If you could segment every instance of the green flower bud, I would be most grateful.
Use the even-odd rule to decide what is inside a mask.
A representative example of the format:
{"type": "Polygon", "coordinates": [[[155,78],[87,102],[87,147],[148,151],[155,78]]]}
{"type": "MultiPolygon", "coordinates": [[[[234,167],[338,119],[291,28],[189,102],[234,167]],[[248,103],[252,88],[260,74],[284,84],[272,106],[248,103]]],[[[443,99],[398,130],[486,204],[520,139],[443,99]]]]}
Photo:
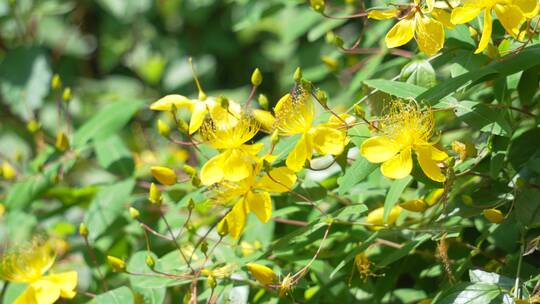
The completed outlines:
{"type": "Polygon", "coordinates": [[[300,67],[297,67],[294,73],[294,78],[293,78],[295,82],[300,82],[302,78],[302,71],[300,67]]]}
{"type": "Polygon", "coordinates": [[[251,82],[253,86],[257,87],[262,83],[263,79],[261,72],[258,67],[253,72],[251,76],[251,82]]]}
{"type": "Polygon", "coordinates": [[[183,171],[187,174],[191,176],[193,176],[197,173],[196,170],[196,169],[189,165],[185,164],[183,166],[183,171]]]}
{"type": "Polygon", "coordinates": [[[259,104],[261,108],[267,110],[269,107],[269,102],[267,97],[263,94],[259,94],[258,101],[259,104]]]}
{"type": "Polygon", "coordinates": [[[163,136],[164,137],[168,137],[170,134],[170,129],[168,125],[160,119],[158,119],[157,124],[159,134],[163,136]]]}
{"type": "Polygon", "coordinates": [[[325,9],[325,1],[323,0],[310,0],[310,4],[313,10],[314,10],[319,13],[323,13],[325,9]]]}
{"type": "Polygon", "coordinates": [[[112,256],[107,256],[107,262],[114,272],[124,272],[126,268],[126,264],[125,261],[119,258],[112,256]]]}
{"type": "Polygon", "coordinates": [[[79,228],[79,234],[84,237],[87,237],[89,233],[87,226],[86,227],[85,223],[80,223],[79,228]]]}
{"type": "Polygon", "coordinates": [[[327,107],[328,97],[326,92],[322,90],[317,90],[316,95],[318,100],[321,104],[322,106],[326,108],[327,107]]]}
{"type": "Polygon", "coordinates": [[[205,241],[204,240],[201,244],[201,250],[203,253],[203,254],[207,255],[206,254],[208,251],[208,243],[205,241]]]}
{"type": "Polygon", "coordinates": [[[62,82],[60,76],[58,74],[54,74],[51,80],[51,89],[53,90],[57,90],[61,88],[62,84],[62,82]]]}
{"type": "Polygon", "coordinates": [[[130,216],[132,219],[136,219],[139,218],[140,214],[140,213],[136,208],[130,207],[129,210],[130,216]]]}
{"type": "Polygon", "coordinates": [[[69,140],[64,132],[61,131],[57,133],[57,134],[55,146],[59,151],[65,151],[69,149],[70,145],[69,140]]]}
{"type": "Polygon", "coordinates": [[[152,182],[150,187],[149,194],[149,199],[151,203],[156,204],[161,204],[162,199],[161,192],[157,186],[153,183],[152,182]]]}
{"type": "Polygon", "coordinates": [[[72,99],[72,92],[70,87],[66,87],[63,91],[62,96],[63,101],[68,102],[72,99]]]}
{"type": "Polygon", "coordinates": [[[146,264],[149,268],[154,269],[155,265],[155,261],[153,257],[151,255],[147,255],[145,260],[146,264]]]}

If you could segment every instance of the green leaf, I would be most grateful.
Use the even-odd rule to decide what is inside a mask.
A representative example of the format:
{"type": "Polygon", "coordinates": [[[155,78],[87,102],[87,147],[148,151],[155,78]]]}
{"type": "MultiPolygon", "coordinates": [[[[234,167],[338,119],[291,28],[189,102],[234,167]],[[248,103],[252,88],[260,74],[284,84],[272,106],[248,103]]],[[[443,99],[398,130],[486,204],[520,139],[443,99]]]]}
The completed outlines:
{"type": "Polygon", "coordinates": [[[436,85],[436,75],[435,71],[431,65],[427,60],[414,60],[405,66],[404,66],[401,72],[400,76],[400,80],[411,84],[426,88],[430,88],[436,85]]]}
{"type": "Polygon", "coordinates": [[[4,293],[4,294],[3,298],[1,302],[6,304],[10,304],[14,303],[17,298],[28,288],[28,284],[22,283],[9,283],[4,293]]]}
{"type": "Polygon", "coordinates": [[[139,15],[144,13],[150,9],[152,5],[152,0],[134,0],[130,1],[116,0],[98,0],[97,3],[101,5],[105,10],[116,18],[123,22],[127,22],[132,20],[139,15]]]}
{"type": "Polygon", "coordinates": [[[347,193],[356,185],[362,181],[366,178],[378,167],[376,164],[371,163],[364,158],[360,156],[352,163],[354,164],[347,168],[344,175],[338,178],[338,194],[343,195],[347,193]]]}
{"type": "Polygon", "coordinates": [[[519,135],[512,140],[508,154],[508,158],[511,164],[515,170],[520,170],[527,161],[538,152],[538,145],[533,145],[530,143],[536,143],[540,142],[540,128],[534,128],[519,135]]]}
{"type": "Polygon", "coordinates": [[[357,247],[346,256],[335,268],[332,272],[329,277],[332,278],[334,277],[336,273],[337,273],[348,263],[354,259],[356,255],[364,251],[377,239],[379,232],[376,232],[372,234],[357,247]]]}
{"type": "MultiPolygon", "coordinates": [[[[132,288],[135,294],[135,299],[139,300],[139,299],[145,304],[162,304],[164,301],[166,293],[166,288],[145,288],[137,286],[133,286],[132,288]]],[[[139,302],[135,301],[137,302],[135,303],[141,303],[139,302]]]]}
{"type": "Polygon", "coordinates": [[[345,207],[338,211],[337,215],[334,218],[338,220],[345,220],[345,221],[357,218],[368,210],[367,206],[364,204],[352,204],[350,205],[345,207]]]}
{"type": "Polygon", "coordinates": [[[458,118],[459,118],[474,129],[502,136],[509,136],[512,134],[513,130],[508,118],[508,112],[503,109],[495,109],[483,103],[472,101],[462,101],[452,104],[455,108],[454,112],[458,118]]]}
{"type": "Polygon", "coordinates": [[[495,284],[505,289],[509,290],[513,288],[515,280],[495,273],[483,271],[479,269],[475,269],[473,270],[469,270],[469,275],[471,283],[482,283],[495,284]]]}
{"type": "Polygon", "coordinates": [[[393,181],[391,186],[386,196],[384,204],[384,222],[387,222],[390,211],[395,205],[398,201],[401,195],[413,179],[412,176],[407,176],[407,177],[393,181]]]}
{"type": "Polygon", "coordinates": [[[412,251],[430,238],[430,236],[428,235],[423,235],[418,238],[419,239],[413,240],[408,242],[398,250],[393,252],[385,257],[382,261],[377,264],[381,267],[384,267],[391,264],[398,260],[399,260],[407,255],[412,251]]]}
{"type": "MultiPolygon", "coordinates": [[[[129,279],[131,284],[134,288],[155,289],[161,289],[165,287],[191,283],[190,279],[183,280],[157,276],[147,276],[141,275],[139,276],[130,276],[129,279]]],[[[151,253],[149,254],[155,259],[155,269],[159,271],[173,274],[183,270],[188,270],[181,258],[178,251],[174,250],[159,259],[155,254],[151,253]]],[[[153,270],[148,267],[146,263],[147,251],[140,251],[133,254],[130,258],[126,269],[131,272],[145,274],[156,274],[153,270]]]]}
{"type": "Polygon", "coordinates": [[[397,81],[381,79],[374,79],[363,81],[368,86],[377,89],[385,93],[401,98],[415,98],[426,90],[425,88],[418,86],[414,84],[397,81]]]}
{"type": "Polygon", "coordinates": [[[494,284],[482,283],[463,283],[455,286],[444,292],[433,304],[453,304],[457,303],[478,304],[513,303],[500,287],[494,284]]]}
{"type": "Polygon", "coordinates": [[[525,226],[532,228],[540,226],[540,204],[538,203],[540,200],[540,190],[532,188],[524,188],[516,195],[515,208],[516,216],[518,221],[525,226]]]}
{"type": "Polygon", "coordinates": [[[97,140],[94,144],[98,162],[101,166],[115,174],[126,176],[133,174],[134,166],[134,162],[130,152],[119,136],[114,135],[102,140],[97,140]]]}
{"type": "Polygon", "coordinates": [[[77,130],[74,135],[73,146],[75,147],[79,147],[87,143],[88,141],[98,139],[103,139],[117,132],[126,125],[138,109],[140,109],[143,104],[142,102],[134,100],[129,100],[125,101],[121,101],[110,104],[104,107],[77,130]]]}
{"type": "Polygon", "coordinates": [[[135,180],[129,179],[112,185],[103,187],[97,194],[90,205],[89,209],[86,213],[84,222],[86,223],[89,231],[89,238],[93,240],[97,239],[121,214],[127,208],[126,204],[129,203],[129,198],[135,184],[135,180]]]}
{"type": "Polygon", "coordinates": [[[124,286],[119,288],[111,290],[105,293],[99,295],[94,299],[96,304],[127,304],[134,303],[133,292],[127,287],[124,286]]]}
{"type": "Polygon", "coordinates": [[[540,72],[540,66],[536,66],[524,71],[522,74],[517,87],[520,101],[522,105],[529,105],[533,104],[533,99],[536,94],[539,90],[540,72]]]}

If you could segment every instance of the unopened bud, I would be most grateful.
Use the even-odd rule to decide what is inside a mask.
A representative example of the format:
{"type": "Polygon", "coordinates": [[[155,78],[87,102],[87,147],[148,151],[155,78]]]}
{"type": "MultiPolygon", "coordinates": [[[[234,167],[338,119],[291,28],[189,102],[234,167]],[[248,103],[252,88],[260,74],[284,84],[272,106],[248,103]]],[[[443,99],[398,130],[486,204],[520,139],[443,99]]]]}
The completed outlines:
{"type": "Polygon", "coordinates": [[[151,203],[156,204],[160,204],[162,200],[161,193],[161,192],[157,186],[153,183],[152,182],[150,187],[149,194],[149,199],[151,203]]]}
{"type": "Polygon", "coordinates": [[[271,142],[273,146],[274,144],[274,146],[279,142],[279,138],[280,139],[278,130],[276,130],[272,133],[271,138],[271,142]]]}
{"type": "Polygon", "coordinates": [[[331,71],[333,71],[337,70],[338,66],[338,62],[336,59],[329,56],[323,56],[322,55],[321,60],[331,71]]]}
{"type": "Polygon", "coordinates": [[[332,31],[328,31],[325,36],[325,39],[326,43],[331,44],[333,44],[335,40],[335,36],[336,36],[334,32],[332,31]]]}
{"type": "Polygon", "coordinates": [[[129,210],[130,217],[133,219],[135,219],[139,218],[140,214],[140,213],[136,208],[130,207],[129,210]]]}
{"type": "Polygon", "coordinates": [[[319,13],[323,13],[325,8],[325,1],[323,0],[310,0],[310,4],[313,9],[314,10],[319,13]]]}
{"type": "Polygon", "coordinates": [[[251,76],[251,82],[253,86],[257,87],[262,83],[263,79],[261,71],[260,72],[259,68],[256,68],[253,72],[251,76]]]}
{"type": "Polygon", "coordinates": [[[258,102],[261,108],[267,110],[268,110],[269,106],[269,102],[267,97],[263,94],[260,94],[258,98],[258,102]]]}
{"type": "Polygon", "coordinates": [[[151,173],[161,184],[166,185],[172,185],[176,183],[177,181],[177,177],[175,172],[171,169],[166,167],[158,166],[154,166],[152,167],[151,168],[151,173]]]}
{"type": "Polygon", "coordinates": [[[473,204],[473,200],[471,196],[469,195],[463,195],[461,196],[462,202],[466,205],[471,206],[473,204]]]}
{"type": "Polygon", "coordinates": [[[157,124],[159,134],[163,136],[164,137],[168,137],[170,133],[170,127],[164,122],[160,119],[158,119],[157,124]]]}
{"type": "Polygon", "coordinates": [[[191,180],[191,184],[195,187],[199,187],[201,186],[201,182],[200,178],[196,175],[193,175],[191,180]]]}
{"type": "Polygon", "coordinates": [[[5,161],[4,161],[1,168],[2,176],[7,180],[11,180],[15,178],[17,174],[15,169],[9,162],[5,161]]]}
{"type": "Polygon", "coordinates": [[[295,82],[300,82],[302,78],[302,71],[300,67],[297,67],[294,73],[294,77],[293,78],[295,82]]]}
{"type": "Polygon", "coordinates": [[[63,101],[65,102],[69,102],[72,98],[72,92],[70,87],[66,87],[63,91],[62,96],[63,101]]]}
{"type": "Polygon", "coordinates": [[[62,84],[62,82],[60,76],[58,74],[54,74],[51,80],[51,88],[54,90],[59,90],[61,88],[62,84]]]}
{"type": "Polygon", "coordinates": [[[228,226],[227,222],[225,218],[223,218],[218,224],[216,229],[219,235],[222,237],[226,236],[228,233],[228,226]]]}
{"type": "Polygon", "coordinates": [[[68,150],[70,146],[69,141],[69,140],[64,132],[61,131],[57,134],[55,146],[58,150],[63,151],[64,151],[68,150]]]}
{"type": "Polygon", "coordinates": [[[503,214],[500,210],[493,208],[489,209],[487,209],[483,210],[483,214],[486,219],[492,223],[497,224],[501,223],[504,219],[504,215],[503,214]]]}
{"type": "Polygon", "coordinates": [[[33,119],[29,121],[26,126],[27,130],[31,133],[36,133],[40,128],[40,124],[35,120],[33,119]]]}
{"type": "Polygon", "coordinates": [[[189,165],[185,164],[183,166],[183,171],[187,174],[191,176],[195,175],[196,173],[196,169],[189,165]]]}
{"type": "Polygon", "coordinates": [[[207,280],[208,284],[211,289],[214,289],[217,285],[216,278],[215,280],[214,276],[210,275],[207,278],[207,280]]]}
{"type": "Polygon", "coordinates": [[[365,117],[365,112],[361,106],[359,105],[355,105],[354,108],[354,112],[356,116],[363,118],[365,117]]]}
{"type": "Polygon", "coordinates": [[[208,242],[204,241],[201,244],[201,250],[203,253],[203,254],[207,255],[206,254],[208,250],[208,242]]]}
{"type": "Polygon", "coordinates": [[[178,127],[181,132],[186,133],[189,131],[189,126],[187,122],[181,119],[179,119],[178,122],[178,127]]]}
{"type": "Polygon", "coordinates": [[[327,107],[328,97],[326,92],[322,90],[317,90],[316,95],[318,100],[322,106],[326,108],[327,107]]]}
{"type": "Polygon", "coordinates": [[[147,266],[152,269],[155,267],[155,262],[154,258],[150,255],[147,255],[145,261],[147,266]]]}
{"type": "Polygon", "coordinates": [[[265,159],[264,161],[263,159],[263,167],[264,171],[268,173],[272,170],[271,163],[265,159]]]}
{"type": "Polygon", "coordinates": [[[458,154],[461,161],[465,160],[467,157],[467,148],[465,144],[459,141],[456,140],[452,142],[451,147],[452,145],[452,150],[458,154]]]}
{"type": "Polygon", "coordinates": [[[337,47],[342,48],[343,48],[344,44],[344,40],[340,37],[341,36],[335,35],[334,43],[337,47]]]}
{"type": "Polygon", "coordinates": [[[89,233],[87,226],[86,227],[85,223],[80,223],[79,228],[79,234],[84,237],[87,237],[89,233]]]}
{"type": "Polygon", "coordinates": [[[207,95],[203,92],[205,91],[199,90],[198,99],[201,101],[205,101],[207,99],[207,95]]]}
{"type": "Polygon", "coordinates": [[[187,205],[188,210],[193,210],[195,206],[195,201],[194,203],[193,199],[190,198],[187,205]]]}
{"type": "Polygon", "coordinates": [[[126,268],[126,264],[125,261],[119,258],[112,256],[107,256],[107,262],[114,272],[124,272],[126,268]]]}

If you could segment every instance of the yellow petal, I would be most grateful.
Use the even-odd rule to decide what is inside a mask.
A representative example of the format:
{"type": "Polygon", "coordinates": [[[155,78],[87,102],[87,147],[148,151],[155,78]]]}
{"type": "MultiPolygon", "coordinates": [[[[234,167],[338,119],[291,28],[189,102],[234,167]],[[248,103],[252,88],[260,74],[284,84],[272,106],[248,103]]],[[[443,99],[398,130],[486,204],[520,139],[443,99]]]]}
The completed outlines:
{"type": "Polygon", "coordinates": [[[273,169],[268,173],[262,176],[257,184],[257,188],[272,192],[280,193],[281,192],[287,192],[291,190],[297,179],[295,173],[286,167],[281,167],[273,169]]]}
{"type": "Polygon", "coordinates": [[[413,19],[403,19],[393,26],[391,30],[387,34],[385,40],[386,40],[386,44],[388,48],[393,48],[401,46],[409,42],[413,38],[414,34],[414,23],[413,19]]]}
{"type": "Polygon", "coordinates": [[[425,11],[429,13],[432,12],[434,10],[435,4],[435,0],[426,0],[425,2],[427,7],[427,11],[425,11]]]}
{"type": "Polygon", "coordinates": [[[386,10],[372,10],[368,11],[368,18],[378,20],[385,20],[393,18],[397,16],[400,11],[397,9],[390,9],[386,10]]]}
{"type": "Polygon", "coordinates": [[[400,179],[405,177],[409,175],[412,170],[412,164],[411,149],[403,149],[399,154],[388,160],[383,163],[381,167],[381,171],[383,175],[389,178],[396,179],[400,179]]]}
{"type": "Polygon", "coordinates": [[[265,191],[256,193],[249,191],[246,196],[246,203],[249,211],[255,213],[258,218],[261,222],[265,223],[271,218],[272,212],[272,202],[269,193],[265,191]]]}
{"type": "Polygon", "coordinates": [[[264,144],[260,143],[255,143],[257,144],[247,145],[245,144],[240,147],[241,150],[245,153],[250,155],[255,156],[261,151],[264,146],[264,144]]]}
{"type": "Polygon", "coordinates": [[[155,179],[156,178],[161,184],[166,185],[172,185],[176,183],[177,179],[176,173],[172,169],[165,167],[158,166],[155,166],[151,167],[151,172],[155,179]]]}
{"type": "Polygon", "coordinates": [[[396,155],[399,151],[399,146],[393,141],[387,137],[382,136],[378,136],[367,139],[363,142],[360,148],[360,154],[370,162],[375,163],[379,163],[384,162],[390,159],[396,155]]]}
{"type": "Polygon", "coordinates": [[[253,110],[253,115],[258,122],[262,124],[261,125],[265,130],[270,131],[274,128],[273,127],[275,120],[274,116],[268,111],[258,109],[254,109],[256,110],[253,110]]]}
{"type": "Polygon", "coordinates": [[[522,13],[518,7],[514,5],[495,5],[495,11],[500,22],[508,33],[514,37],[516,37],[519,35],[520,29],[521,24],[525,21],[525,19],[522,13]]]}
{"type": "Polygon", "coordinates": [[[238,120],[242,117],[241,113],[243,108],[236,102],[232,100],[228,100],[228,105],[227,109],[213,99],[208,98],[205,102],[207,106],[210,110],[210,115],[213,121],[218,124],[222,128],[228,128],[233,127],[238,124],[238,120]]]}
{"type": "Polygon", "coordinates": [[[200,173],[200,177],[202,184],[208,186],[219,182],[223,180],[225,163],[224,163],[230,152],[227,151],[222,153],[215,156],[206,162],[203,166],[200,173]]]}
{"type": "Polygon", "coordinates": [[[451,14],[451,23],[454,24],[463,24],[468,22],[472,20],[478,16],[481,13],[482,9],[477,7],[473,7],[468,6],[464,7],[460,7],[454,8],[451,14]]]}
{"type": "Polygon", "coordinates": [[[34,289],[35,298],[38,304],[51,304],[55,302],[60,296],[60,287],[55,284],[46,280],[39,280],[31,284],[30,288],[34,289]]]}
{"type": "Polygon", "coordinates": [[[246,178],[249,177],[253,169],[253,159],[250,155],[245,153],[240,149],[232,149],[228,155],[224,162],[223,172],[225,180],[237,182],[246,178]]]}
{"type": "Polygon", "coordinates": [[[487,209],[483,210],[483,215],[491,222],[497,224],[501,223],[504,219],[504,215],[503,214],[500,210],[492,208],[493,209],[487,209]]]}
{"type": "Polygon", "coordinates": [[[445,190],[444,188],[440,188],[432,191],[428,194],[425,197],[424,201],[430,206],[434,205],[434,204],[439,202],[439,200],[443,194],[444,194],[445,190]]]}
{"type": "Polygon", "coordinates": [[[416,16],[416,25],[415,29],[416,39],[419,47],[422,52],[430,56],[436,54],[444,45],[445,37],[445,33],[443,25],[438,21],[434,19],[430,18],[426,16],[416,16]]]}
{"type": "Polygon", "coordinates": [[[173,95],[168,95],[151,104],[150,107],[151,110],[162,111],[171,111],[173,104],[177,109],[185,107],[191,108],[194,102],[184,96],[175,94],[173,95]]]}
{"type": "Polygon", "coordinates": [[[201,126],[208,111],[207,112],[207,107],[205,103],[201,102],[195,102],[193,107],[189,125],[189,134],[192,134],[198,130],[201,126]]]}
{"type": "Polygon", "coordinates": [[[418,160],[421,168],[426,175],[426,176],[435,181],[440,182],[444,182],[446,179],[445,175],[441,173],[441,168],[439,168],[437,164],[439,162],[433,157],[439,154],[438,150],[434,148],[430,145],[423,145],[415,147],[415,151],[417,152],[418,160]]]}
{"type": "Polygon", "coordinates": [[[490,40],[491,40],[492,28],[492,19],[491,10],[487,8],[484,12],[484,21],[482,30],[482,34],[478,47],[475,51],[475,54],[481,53],[487,46],[490,40]]]}
{"type": "Polygon", "coordinates": [[[513,0],[513,4],[519,7],[519,8],[522,12],[527,18],[531,18],[535,17],[538,13],[538,6],[540,5],[537,0],[513,0]]]}
{"type": "Polygon", "coordinates": [[[253,263],[249,263],[245,266],[247,266],[248,270],[255,278],[259,283],[266,286],[266,285],[270,285],[276,282],[277,282],[277,276],[273,270],[266,266],[258,264],[253,263]]]}
{"type": "MultiPolygon", "coordinates": [[[[378,230],[382,228],[383,227],[376,227],[385,225],[384,218],[384,207],[379,207],[370,212],[367,217],[366,222],[372,225],[375,225],[375,227],[368,227],[373,230],[378,230]]],[[[401,207],[397,206],[396,206],[391,209],[387,219],[386,224],[391,225],[396,221],[401,212],[401,207]]]]}
{"type": "Polygon", "coordinates": [[[78,276],[76,271],[71,271],[67,272],[52,274],[44,277],[40,280],[45,280],[50,282],[56,285],[60,290],[60,297],[70,299],[76,295],[75,289],[77,285],[78,276]]]}
{"type": "Polygon", "coordinates": [[[299,171],[305,166],[306,160],[311,159],[312,151],[310,141],[307,134],[303,134],[300,139],[295,146],[288,156],[286,160],[286,166],[291,170],[295,172],[299,171]]]}
{"type": "Polygon", "coordinates": [[[245,226],[246,220],[246,213],[247,213],[245,204],[244,200],[240,200],[240,201],[236,203],[229,213],[226,215],[225,219],[227,223],[228,231],[229,235],[234,239],[238,239],[242,232],[245,226]]]}
{"type": "Polygon", "coordinates": [[[435,8],[431,13],[434,18],[440,22],[446,27],[450,29],[456,28],[455,27],[455,26],[451,21],[451,13],[450,13],[443,9],[435,8]]]}
{"type": "Polygon", "coordinates": [[[28,287],[23,293],[19,295],[13,303],[14,304],[42,304],[37,302],[35,292],[33,288],[32,287],[28,287]]]}
{"type": "Polygon", "coordinates": [[[322,126],[317,126],[311,137],[312,139],[313,148],[321,155],[338,155],[342,153],[346,144],[346,136],[344,132],[333,128],[322,126]]]}
{"type": "Polygon", "coordinates": [[[416,212],[422,212],[426,210],[428,206],[424,201],[425,200],[417,199],[415,200],[411,200],[400,204],[401,207],[409,211],[416,212]]]}

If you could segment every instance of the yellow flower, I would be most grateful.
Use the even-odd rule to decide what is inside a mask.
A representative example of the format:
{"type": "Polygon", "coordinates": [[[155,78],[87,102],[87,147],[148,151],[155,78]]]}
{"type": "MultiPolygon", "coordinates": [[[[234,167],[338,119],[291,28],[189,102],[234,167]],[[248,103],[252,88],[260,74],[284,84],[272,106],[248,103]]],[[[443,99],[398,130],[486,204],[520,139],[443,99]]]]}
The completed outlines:
{"type": "Polygon", "coordinates": [[[504,219],[504,215],[500,210],[493,208],[489,209],[487,209],[483,210],[483,214],[486,219],[487,219],[492,223],[498,224],[502,222],[504,219]]]}
{"type": "Polygon", "coordinates": [[[405,202],[400,204],[400,205],[402,208],[412,212],[422,212],[424,211],[429,207],[423,199],[416,199],[414,200],[407,201],[405,202]]]}
{"type": "Polygon", "coordinates": [[[0,171],[5,179],[7,180],[11,180],[15,178],[17,175],[17,173],[15,169],[9,162],[5,161],[4,161],[0,169],[2,169],[0,171]]]}
{"type": "Polygon", "coordinates": [[[446,177],[438,166],[438,162],[445,160],[449,156],[444,152],[439,150],[433,146],[434,143],[429,142],[433,132],[434,124],[433,112],[429,110],[422,112],[415,103],[404,103],[399,101],[395,102],[390,111],[382,120],[381,130],[384,134],[370,138],[363,142],[360,148],[360,154],[372,163],[382,163],[381,171],[384,176],[394,179],[400,179],[406,177],[411,173],[413,165],[412,156],[412,151],[416,152],[417,158],[420,165],[426,176],[435,181],[441,182],[445,181],[446,177]]]}
{"type": "Polygon", "coordinates": [[[154,166],[152,167],[151,168],[151,172],[155,179],[156,178],[161,184],[166,185],[172,185],[176,183],[177,182],[177,178],[176,173],[172,169],[165,167],[158,166],[154,166]]]}
{"type": "MultiPolygon", "coordinates": [[[[414,0],[414,4],[411,5],[405,16],[401,18],[387,34],[385,40],[388,48],[394,48],[404,45],[414,38],[417,42],[420,50],[424,53],[431,56],[437,53],[444,46],[445,34],[443,24],[439,21],[428,16],[434,9],[434,0],[426,1],[428,7],[424,8],[420,5],[420,0],[414,0]]],[[[392,10],[370,11],[367,17],[378,20],[397,18],[401,12],[400,10],[390,9],[392,10]]],[[[445,17],[444,13],[437,9],[437,16],[445,17]]]]}
{"type": "Polygon", "coordinates": [[[301,137],[286,159],[286,164],[288,168],[296,172],[300,171],[304,167],[306,160],[311,160],[314,150],[321,155],[337,155],[341,154],[348,142],[346,131],[346,127],[341,120],[342,119],[349,123],[354,122],[353,117],[347,115],[343,115],[340,120],[336,117],[331,117],[327,123],[313,126],[313,122],[315,114],[314,104],[311,95],[300,85],[296,85],[293,95],[287,94],[279,100],[274,110],[276,117],[274,126],[281,136],[289,136],[301,133],[301,137]]]}
{"type": "Polygon", "coordinates": [[[77,284],[77,272],[71,271],[46,275],[44,274],[53,266],[55,259],[55,251],[52,243],[38,240],[34,240],[30,246],[17,248],[12,252],[2,257],[0,264],[0,278],[7,281],[19,283],[25,283],[29,285],[15,301],[14,304],[51,304],[57,301],[59,297],[70,299],[74,297],[76,293],[75,289],[77,284]]]}
{"type": "Polygon", "coordinates": [[[525,20],[526,15],[533,14],[537,4],[537,0],[465,0],[463,6],[455,8],[452,12],[450,21],[454,24],[461,24],[469,22],[484,12],[484,17],[482,29],[482,35],[477,49],[474,53],[481,53],[488,45],[491,37],[492,29],[492,15],[494,10],[500,22],[507,32],[514,37],[517,38],[519,34],[521,25],[525,20]]]}
{"type": "Polygon", "coordinates": [[[276,282],[277,280],[277,276],[274,271],[270,268],[266,266],[254,263],[249,263],[245,266],[247,266],[248,270],[255,278],[260,284],[267,286],[272,284],[276,282]]]}
{"type": "Polygon", "coordinates": [[[265,223],[271,218],[272,212],[272,202],[269,192],[280,193],[290,191],[291,187],[296,183],[296,175],[292,171],[285,167],[274,168],[260,177],[258,176],[261,169],[261,164],[259,161],[255,166],[251,173],[246,179],[236,182],[223,182],[217,185],[215,190],[217,193],[216,199],[224,203],[234,201],[234,205],[222,221],[227,227],[228,234],[234,239],[238,239],[245,226],[247,216],[251,211],[256,215],[261,222],[265,223]]]}
{"type": "Polygon", "coordinates": [[[261,144],[246,145],[245,143],[254,137],[259,130],[260,126],[258,122],[252,117],[244,115],[240,115],[236,120],[235,124],[221,124],[221,121],[208,120],[201,126],[201,133],[204,139],[213,147],[221,151],[221,153],[208,160],[201,169],[200,176],[202,184],[207,185],[211,185],[223,181],[231,181],[235,182],[247,178],[251,173],[253,165],[256,160],[256,154],[262,149],[263,145],[261,144]]]}
{"type": "Polygon", "coordinates": [[[367,217],[366,222],[373,226],[368,226],[372,230],[379,230],[384,228],[384,225],[390,225],[394,224],[401,212],[401,206],[396,206],[391,209],[386,222],[384,220],[384,207],[380,207],[370,212],[367,217]]]}

